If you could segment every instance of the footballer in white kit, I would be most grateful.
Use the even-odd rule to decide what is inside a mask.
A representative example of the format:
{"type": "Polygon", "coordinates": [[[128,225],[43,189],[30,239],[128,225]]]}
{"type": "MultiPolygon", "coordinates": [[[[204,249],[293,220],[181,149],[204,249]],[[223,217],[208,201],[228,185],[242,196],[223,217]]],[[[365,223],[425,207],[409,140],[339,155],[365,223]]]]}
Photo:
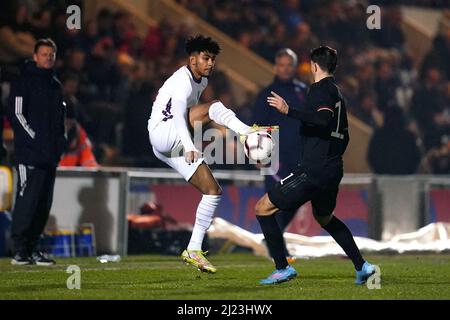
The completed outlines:
{"type": "Polygon", "coordinates": [[[220,201],[222,191],[207,165],[194,145],[189,129],[194,127],[195,121],[201,121],[202,125],[213,121],[232,130],[241,136],[246,136],[252,129],[238,119],[233,111],[227,108],[219,101],[202,104],[198,104],[199,99],[208,82],[208,78],[211,74],[215,64],[215,60],[220,51],[220,45],[209,37],[198,35],[187,39],[185,50],[189,56],[188,64],[180,68],[169,78],[165,82],[159,91],[153,105],[151,116],[148,123],[149,138],[156,156],[173,168],[202,193],[202,198],[197,209],[195,223],[190,241],[187,249],[183,251],[182,257],[185,262],[190,264],[205,272],[215,273],[216,269],[205,257],[205,252],[202,251],[202,243],[207,230],[211,224],[215,210],[220,201]]]}
{"type": "Polygon", "coordinates": [[[199,81],[195,80],[189,66],[184,66],[179,69],[168,79],[165,82],[159,91],[153,106],[151,116],[148,123],[148,128],[151,142],[155,155],[160,159],[175,169],[188,181],[202,162],[204,158],[200,158],[194,163],[187,163],[184,156],[180,156],[180,152],[197,151],[192,140],[187,122],[187,117],[188,109],[198,104],[199,98],[208,83],[207,77],[202,77],[199,81]]]}

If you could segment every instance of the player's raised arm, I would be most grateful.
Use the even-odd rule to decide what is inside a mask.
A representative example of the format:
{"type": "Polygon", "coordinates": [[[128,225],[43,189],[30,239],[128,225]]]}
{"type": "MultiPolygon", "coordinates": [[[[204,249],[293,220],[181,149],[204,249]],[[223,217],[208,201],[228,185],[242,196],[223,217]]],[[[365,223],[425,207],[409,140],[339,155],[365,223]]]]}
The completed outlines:
{"type": "Polygon", "coordinates": [[[329,124],[332,118],[333,113],[332,109],[328,108],[318,108],[317,111],[304,110],[300,110],[292,108],[289,108],[289,106],[283,98],[279,95],[272,91],[272,96],[267,98],[267,102],[281,113],[293,118],[300,120],[304,122],[322,127],[328,127],[329,124]]]}

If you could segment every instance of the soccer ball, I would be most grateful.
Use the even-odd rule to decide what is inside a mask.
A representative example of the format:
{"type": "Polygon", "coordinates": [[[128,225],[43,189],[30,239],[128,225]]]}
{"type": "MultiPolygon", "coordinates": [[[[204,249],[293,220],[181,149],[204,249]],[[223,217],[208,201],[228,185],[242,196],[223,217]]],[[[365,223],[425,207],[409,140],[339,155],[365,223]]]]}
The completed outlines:
{"type": "Polygon", "coordinates": [[[259,130],[249,134],[246,139],[244,145],[244,151],[247,157],[255,161],[259,162],[264,161],[270,158],[274,147],[274,143],[271,135],[267,132],[263,130],[259,130]]]}

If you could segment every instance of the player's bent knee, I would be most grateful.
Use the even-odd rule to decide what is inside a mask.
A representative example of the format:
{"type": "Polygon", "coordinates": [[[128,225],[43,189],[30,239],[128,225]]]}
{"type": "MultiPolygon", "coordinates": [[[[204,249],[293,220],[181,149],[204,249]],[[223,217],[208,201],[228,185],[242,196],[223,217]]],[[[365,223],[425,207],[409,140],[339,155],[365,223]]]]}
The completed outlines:
{"type": "Polygon", "coordinates": [[[258,200],[258,201],[255,206],[255,211],[256,215],[264,216],[266,215],[270,215],[274,213],[276,208],[274,208],[269,199],[267,196],[267,195],[258,200]]]}
{"type": "Polygon", "coordinates": [[[261,199],[256,203],[255,207],[255,211],[256,215],[266,215],[263,213],[265,213],[263,201],[263,199],[261,199]]]}

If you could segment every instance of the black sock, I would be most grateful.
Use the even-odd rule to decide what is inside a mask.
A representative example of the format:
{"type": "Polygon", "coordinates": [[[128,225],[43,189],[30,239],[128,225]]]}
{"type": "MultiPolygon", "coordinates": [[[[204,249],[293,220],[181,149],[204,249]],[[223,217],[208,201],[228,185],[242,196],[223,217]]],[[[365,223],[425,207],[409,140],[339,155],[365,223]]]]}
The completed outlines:
{"type": "Polygon", "coordinates": [[[285,230],[294,217],[296,213],[296,211],[279,211],[274,215],[281,230],[285,230]]]}
{"type": "MultiPolygon", "coordinates": [[[[284,232],[284,231],[294,217],[296,213],[296,211],[279,211],[275,214],[275,218],[278,224],[281,231],[284,232]]],[[[283,243],[285,255],[287,256],[291,255],[287,249],[286,244],[283,237],[283,243]]]]}
{"type": "Polygon", "coordinates": [[[262,231],[264,235],[269,252],[274,260],[276,269],[282,269],[287,268],[288,264],[284,250],[284,241],[282,233],[276,220],[274,215],[262,216],[256,215],[262,231]]]}
{"type": "Polygon", "coordinates": [[[342,248],[347,255],[352,261],[354,265],[356,270],[360,271],[365,261],[362,257],[350,231],[344,223],[340,220],[334,216],[333,216],[329,223],[323,227],[334,239],[342,248]]]}

